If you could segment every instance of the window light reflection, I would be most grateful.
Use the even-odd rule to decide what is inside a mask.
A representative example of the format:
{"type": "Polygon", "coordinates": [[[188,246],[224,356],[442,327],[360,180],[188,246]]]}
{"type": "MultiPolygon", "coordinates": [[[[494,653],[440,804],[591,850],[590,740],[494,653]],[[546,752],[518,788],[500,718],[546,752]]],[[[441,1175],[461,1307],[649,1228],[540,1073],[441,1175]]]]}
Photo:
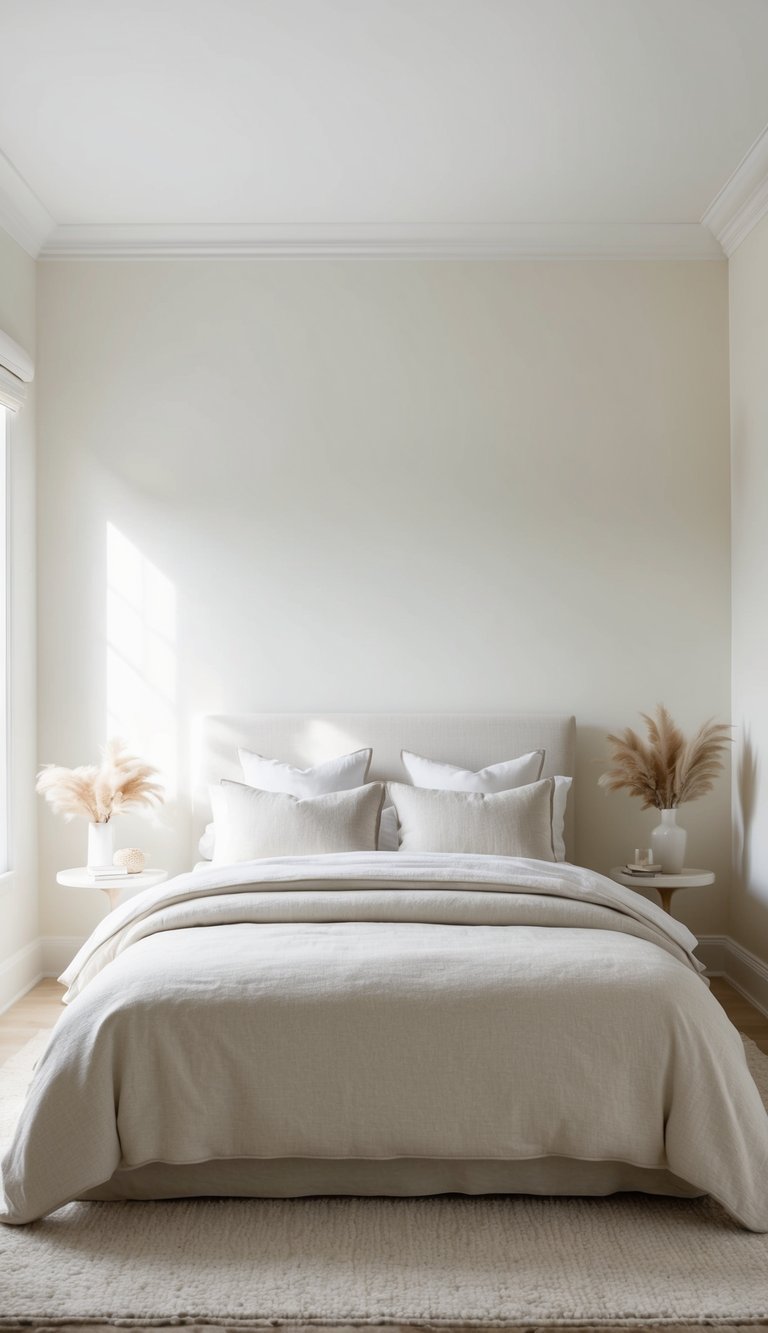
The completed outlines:
{"type": "Polygon", "coordinates": [[[176,734],[176,596],[173,584],[113,523],[107,523],[106,662],[107,736],[122,736],[127,743],[161,771],[168,799],[175,797],[177,782],[176,734]]]}

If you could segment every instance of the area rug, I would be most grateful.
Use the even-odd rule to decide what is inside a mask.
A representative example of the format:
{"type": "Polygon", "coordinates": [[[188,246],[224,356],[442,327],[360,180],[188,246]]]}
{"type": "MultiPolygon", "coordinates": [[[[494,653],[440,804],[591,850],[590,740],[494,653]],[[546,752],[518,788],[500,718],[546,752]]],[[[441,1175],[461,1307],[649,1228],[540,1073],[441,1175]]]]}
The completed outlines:
{"type": "MultiPolygon", "coordinates": [[[[768,1323],[768,1238],[742,1230],[711,1200],[686,1201],[623,1194],[605,1199],[470,1198],[453,1196],[425,1199],[208,1200],[155,1203],[72,1204],[32,1227],[0,1229],[0,1328],[43,1328],[184,1325],[242,1330],[263,1327],[391,1325],[444,1328],[588,1329],[710,1327],[732,1329],[768,1323]]],[[[37,1037],[0,1072],[0,1103],[18,1108],[42,1043],[37,1037]]],[[[749,1064],[768,1107],[768,1058],[745,1040],[749,1064]]]]}

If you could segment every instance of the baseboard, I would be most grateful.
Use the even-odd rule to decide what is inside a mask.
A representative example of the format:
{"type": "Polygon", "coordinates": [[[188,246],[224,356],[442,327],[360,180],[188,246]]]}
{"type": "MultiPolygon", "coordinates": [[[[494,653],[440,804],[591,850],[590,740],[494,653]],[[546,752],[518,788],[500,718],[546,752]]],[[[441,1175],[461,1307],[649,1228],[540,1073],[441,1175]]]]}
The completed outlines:
{"type": "Polygon", "coordinates": [[[757,1008],[768,1018],[768,965],[749,950],[733,939],[729,939],[729,961],[726,974],[729,981],[757,1008]]]}
{"type": "Polygon", "coordinates": [[[705,965],[708,975],[722,976],[752,1004],[768,1018],[768,964],[729,936],[701,936],[696,953],[705,965]]]}
{"type": "Polygon", "coordinates": [[[67,967],[84,942],[84,939],[77,937],[41,937],[39,942],[41,947],[41,961],[42,975],[48,977],[58,977],[67,967]]]}
{"type": "Polygon", "coordinates": [[[714,976],[726,976],[729,959],[729,937],[722,935],[701,935],[696,950],[696,955],[705,966],[707,975],[714,976]]]}
{"type": "Polygon", "coordinates": [[[0,963],[0,1014],[7,1009],[31,989],[43,977],[42,942],[38,937],[0,963]]]}
{"type": "Polygon", "coordinates": [[[8,1009],[44,977],[58,977],[68,965],[84,941],[77,937],[39,937],[0,963],[0,1014],[8,1009]]]}

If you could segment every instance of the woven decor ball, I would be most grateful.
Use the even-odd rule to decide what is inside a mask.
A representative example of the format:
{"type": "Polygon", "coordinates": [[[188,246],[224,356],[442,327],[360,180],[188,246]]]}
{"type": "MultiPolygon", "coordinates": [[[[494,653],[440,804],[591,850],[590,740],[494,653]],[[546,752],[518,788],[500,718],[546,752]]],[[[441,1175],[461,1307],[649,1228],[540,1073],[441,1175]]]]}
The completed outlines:
{"type": "Polygon", "coordinates": [[[146,863],[146,857],[143,851],[137,848],[123,848],[114,853],[113,863],[117,866],[121,866],[126,868],[129,874],[138,873],[142,872],[146,863]]]}

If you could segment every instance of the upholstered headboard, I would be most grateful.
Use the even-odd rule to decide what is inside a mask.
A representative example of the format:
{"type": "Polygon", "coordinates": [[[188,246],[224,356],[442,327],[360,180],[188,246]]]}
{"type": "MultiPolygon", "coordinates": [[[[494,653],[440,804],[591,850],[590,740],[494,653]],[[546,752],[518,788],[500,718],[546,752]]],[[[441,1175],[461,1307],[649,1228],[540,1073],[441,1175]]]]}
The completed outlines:
{"type": "MultiPolygon", "coordinates": [[[[354,749],[373,746],[370,780],[404,780],[400,754],[403,747],[426,756],[474,770],[544,747],[546,754],[543,775],[573,775],[575,756],[575,718],[564,714],[516,713],[512,714],[386,713],[288,713],[274,714],[209,715],[202,722],[198,801],[201,824],[207,815],[207,784],[224,778],[242,778],[236,750],[240,747],[305,768],[354,749]]],[[[570,799],[565,829],[567,854],[573,856],[574,801],[570,799]]]]}

